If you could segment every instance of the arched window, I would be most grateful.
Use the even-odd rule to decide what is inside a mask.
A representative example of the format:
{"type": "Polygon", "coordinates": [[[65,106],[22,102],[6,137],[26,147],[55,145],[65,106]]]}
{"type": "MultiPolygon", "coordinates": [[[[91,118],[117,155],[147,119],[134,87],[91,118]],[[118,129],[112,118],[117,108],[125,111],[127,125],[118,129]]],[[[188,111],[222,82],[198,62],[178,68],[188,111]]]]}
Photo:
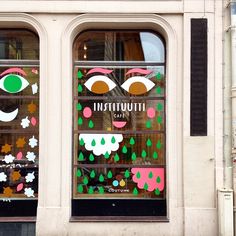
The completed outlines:
{"type": "Polygon", "coordinates": [[[0,96],[0,198],[1,204],[0,217],[17,216],[36,216],[38,188],[39,128],[39,37],[34,33],[26,29],[0,29],[0,87],[1,91],[0,96]]]}
{"type": "Polygon", "coordinates": [[[134,218],[166,216],[166,188],[165,177],[166,173],[165,142],[166,138],[165,123],[165,46],[163,38],[159,35],[153,32],[145,30],[138,30],[97,31],[91,30],[80,33],[75,40],[73,46],[74,75],[73,82],[73,138],[74,142],[73,149],[73,187],[72,216],[84,217],[95,216],[112,219],[118,216],[134,218]]]}

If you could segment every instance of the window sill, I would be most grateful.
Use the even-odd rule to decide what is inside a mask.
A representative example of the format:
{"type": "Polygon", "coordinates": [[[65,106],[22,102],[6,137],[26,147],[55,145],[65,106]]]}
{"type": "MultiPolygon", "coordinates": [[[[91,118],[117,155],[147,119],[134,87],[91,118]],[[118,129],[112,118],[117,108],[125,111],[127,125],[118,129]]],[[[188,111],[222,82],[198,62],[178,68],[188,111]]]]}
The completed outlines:
{"type": "Polygon", "coordinates": [[[36,222],[36,217],[0,217],[0,222],[36,222]]]}
{"type": "Polygon", "coordinates": [[[70,222],[151,222],[164,222],[168,223],[169,221],[169,219],[167,217],[163,216],[155,216],[157,217],[149,216],[73,216],[70,218],[70,222]]]}

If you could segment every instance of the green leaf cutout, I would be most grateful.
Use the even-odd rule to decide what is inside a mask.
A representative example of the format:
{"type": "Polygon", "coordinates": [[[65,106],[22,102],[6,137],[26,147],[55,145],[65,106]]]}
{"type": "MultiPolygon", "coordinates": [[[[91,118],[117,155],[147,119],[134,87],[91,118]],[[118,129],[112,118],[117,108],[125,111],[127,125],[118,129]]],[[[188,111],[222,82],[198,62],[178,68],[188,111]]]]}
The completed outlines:
{"type": "Polygon", "coordinates": [[[83,90],[82,86],[81,85],[80,83],[78,86],[78,91],[80,94],[83,90]]]}
{"type": "Polygon", "coordinates": [[[101,174],[100,173],[99,180],[101,182],[105,181],[104,180],[104,176],[101,174]]]}
{"type": "Polygon", "coordinates": [[[89,124],[88,125],[90,129],[91,127],[91,130],[94,126],[94,124],[92,120],[89,120],[89,124]]]}
{"type": "Polygon", "coordinates": [[[136,175],[137,179],[140,179],[141,177],[141,173],[138,171],[136,175]]]}
{"type": "Polygon", "coordinates": [[[89,161],[94,161],[94,157],[92,153],[89,155],[89,161]]]}
{"type": "Polygon", "coordinates": [[[133,195],[138,195],[138,191],[136,187],[133,189],[133,195]]]}
{"type": "Polygon", "coordinates": [[[88,190],[88,194],[93,194],[94,192],[93,187],[91,185],[88,190]]]}
{"type": "Polygon", "coordinates": [[[90,174],[90,178],[95,178],[96,175],[94,170],[92,170],[90,174]]]}
{"type": "Polygon", "coordinates": [[[114,161],[117,162],[120,160],[119,155],[116,153],[114,157],[114,161]]]}
{"type": "Polygon", "coordinates": [[[148,139],[146,143],[146,144],[148,147],[152,146],[152,143],[150,139],[148,139]]]}
{"type": "Polygon", "coordinates": [[[135,161],[137,157],[136,158],[136,153],[134,151],[131,156],[131,158],[134,162],[135,161]]]}
{"type": "Polygon", "coordinates": [[[82,152],[80,152],[78,159],[79,161],[83,161],[84,160],[84,156],[82,152]]]}
{"type": "Polygon", "coordinates": [[[111,171],[108,171],[107,178],[111,179],[113,176],[111,171]]]}
{"type": "Polygon", "coordinates": [[[104,189],[101,185],[101,187],[99,187],[99,194],[104,194],[104,189]]]}
{"type": "Polygon", "coordinates": [[[158,103],[157,106],[157,110],[160,111],[163,109],[163,105],[160,103],[158,103]]]}
{"type": "Polygon", "coordinates": [[[79,102],[76,107],[78,111],[81,111],[82,110],[82,106],[79,102]]]}
{"type": "Polygon", "coordinates": [[[107,151],[104,156],[106,160],[107,159],[108,159],[110,155],[109,154],[107,151]]]}
{"type": "Polygon", "coordinates": [[[156,196],[157,195],[160,195],[160,190],[157,188],[155,191],[156,196]]]}
{"type": "Polygon", "coordinates": [[[161,179],[159,175],[156,180],[157,183],[160,183],[161,181],[161,179]]]}
{"type": "Polygon", "coordinates": [[[81,138],[79,144],[80,142],[81,147],[82,146],[85,144],[83,138],[81,138]]]}
{"type": "Polygon", "coordinates": [[[135,141],[133,137],[131,137],[130,140],[130,145],[134,145],[135,143],[135,141]]]}
{"type": "Polygon", "coordinates": [[[76,175],[77,177],[81,177],[82,174],[80,169],[78,169],[76,175]]]}
{"type": "Polygon", "coordinates": [[[96,144],[96,142],[94,138],[91,143],[92,146],[95,146],[96,144]]]}
{"type": "Polygon", "coordinates": [[[125,178],[129,178],[130,177],[130,173],[129,170],[126,170],[124,174],[125,178]]]}
{"type": "Polygon", "coordinates": [[[145,150],[142,150],[141,156],[144,158],[148,155],[147,154],[145,150]]]}
{"type": "Polygon", "coordinates": [[[153,159],[157,159],[158,157],[158,153],[154,151],[153,154],[153,159]]]}
{"type": "Polygon", "coordinates": [[[127,153],[127,147],[124,145],[122,149],[122,153],[125,153],[123,154],[127,153]]]}
{"type": "Polygon", "coordinates": [[[77,192],[82,193],[83,193],[83,186],[82,185],[78,185],[77,190],[77,192]]]}
{"type": "Polygon", "coordinates": [[[103,137],[101,140],[101,145],[105,145],[105,139],[103,137]]]}
{"type": "Polygon", "coordinates": [[[161,87],[159,85],[156,89],[157,94],[161,94],[161,87]]]}
{"type": "Polygon", "coordinates": [[[146,128],[150,129],[152,126],[151,122],[152,121],[148,120],[146,122],[146,128]]]}
{"type": "Polygon", "coordinates": [[[77,74],[78,79],[81,79],[83,76],[82,72],[79,70],[77,74]]]}
{"type": "Polygon", "coordinates": [[[148,176],[151,180],[153,178],[153,174],[151,170],[148,176]]]}
{"type": "Polygon", "coordinates": [[[87,177],[84,177],[83,182],[86,186],[88,183],[89,182],[87,177]]]}
{"type": "Polygon", "coordinates": [[[158,124],[161,124],[162,122],[162,117],[160,116],[158,116],[157,119],[158,124]]]}
{"type": "Polygon", "coordinates": [[[162,146],[160,141],[159,139],[156,145],[157,149],[161,149],[161,145],[162,146]]]}
{"type": "Polygon", "coordinates": [[[144,190],[148,190],[148,184],[146,182],[144,185],[144,190]]]}
{"type": "Polygon", "coordinates": [[[116,141],[115,137],[113,136],[112,135],[111,143],[113,143],[113,145],[116,141]]]}
{"type": "Polygon", "coordinates": [[[157,80],[161,80],[161,73],[159,71],[156,76],[157,80]]]}
{"type": "Polygon", "coordinates": [[[81,125],[83,124],[83,120],[80,116],[78,119],[78,125],[82,126],[81,125]]]}

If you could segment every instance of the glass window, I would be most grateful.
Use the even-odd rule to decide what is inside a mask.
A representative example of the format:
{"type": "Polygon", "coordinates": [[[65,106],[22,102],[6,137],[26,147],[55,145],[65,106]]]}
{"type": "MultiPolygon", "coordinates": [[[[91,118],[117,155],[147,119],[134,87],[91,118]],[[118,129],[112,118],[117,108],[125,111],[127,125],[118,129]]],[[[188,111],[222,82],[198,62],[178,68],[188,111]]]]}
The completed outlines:
{"type": "Polygon", "coordinates": [[[39,143],[39,49],[39,40],[37,35],[30,31],[25,29],[0,29],[0,87],[1,91],[0,96],[1,105],[0,110],[0,198],[3,202],[1,205],[0,216],[32,216],[36,215],[37,200],[38,192],[38,173],[39,143]],[[25,202],[21,200],[29,200],[25,202]]]}
{"type": "Polygon", "coordinates": [[[80,34],[76,39],[73,46],[74,71],[73,86],[73,141],[73,188],[72,215],[77,216],[166,216],[166,187],[165,178],[166,172],[165,143],[165,47],[161,36],[149,31],[87,31],[80,34]],[[98,211],[94,209],[99,204],[105,206],[98,211]]]}

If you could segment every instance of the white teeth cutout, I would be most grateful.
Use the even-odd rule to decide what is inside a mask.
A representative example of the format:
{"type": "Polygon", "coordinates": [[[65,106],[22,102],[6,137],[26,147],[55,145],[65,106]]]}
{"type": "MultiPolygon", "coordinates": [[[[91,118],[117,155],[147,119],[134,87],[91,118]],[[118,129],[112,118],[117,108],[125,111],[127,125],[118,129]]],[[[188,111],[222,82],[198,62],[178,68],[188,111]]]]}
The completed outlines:
{"type": "Polygon", "coordinates": [[[108,92],[115,88],[116,86],[116,85],[112,80],[105,76],[101,75],[95,75],[97,76],[93,76],[88,79],[84,85],[92,92],[94,93],[103,94],[103,93],[102,89],[101,91],[94,91],[93,92],[92,87],[95,82],[99,82],[100,81],[106,83],[106,86],[107,84],[109,90],[106,92],[108,92]]]}
{"type": "Polygon", "coordinates": [[[138,82],[144,84],[147,90],[146,92],[150,91],[155,85],[153,82],[145,77],[141,76],[134,76],[130,78],[124,82],[121,86],[122,88],[128,92],[130,87],[133,83],[138,82]]]}
{"type": "Polygon", "coordinates": [[[7,113],[0,110],[0,121],[5,122],[9,122],[15,119],[18,113],[18,107],[17,109],[11,112],[7,113]]]}

